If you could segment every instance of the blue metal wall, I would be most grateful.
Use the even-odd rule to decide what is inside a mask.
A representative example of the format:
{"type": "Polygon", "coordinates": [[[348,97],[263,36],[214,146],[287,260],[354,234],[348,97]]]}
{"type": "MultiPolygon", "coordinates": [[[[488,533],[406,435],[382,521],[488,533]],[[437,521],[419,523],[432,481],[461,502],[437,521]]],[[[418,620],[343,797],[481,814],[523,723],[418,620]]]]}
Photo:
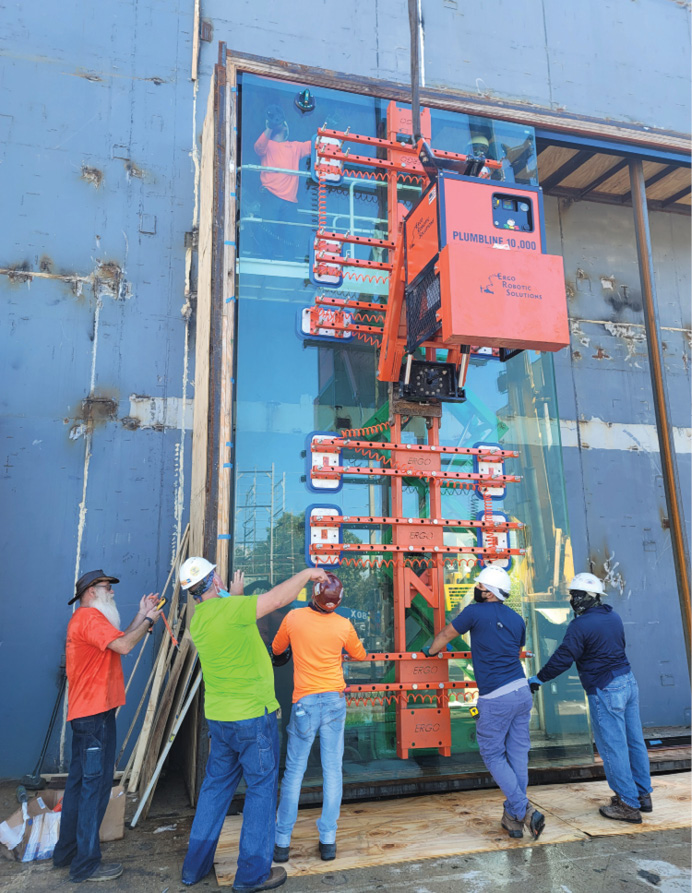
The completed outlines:
{"type": "MultiPolygon", "coordinates": [[[[193,397],[187,348],[195,334],[185,315],[185,234],[196,222],[195,174],[203,112],[219,39],[237,51],[370,77],[408,82],[408,21],[403,0],[303,0],[291,5],[265,0],[204,3],[201,13],[213,26],[214,41],[201,44],[199,85],[190,80],[194,1],[109,0],[95,7],[67,0],[59,5],[7,2],[0,11],[0,240],[1,474],[3,597],[0,603],[0,775],[20,774],[31,769],[51,710],[75,575],[97,566],[121,577],[117,596],[124,616],[134,612],[140,594],[163,586],[184,519],[190,445],[178,400],[193,397]],[[159,401],[130,401],[131,394],[159,401]]],[[[689,723],[689,692],[682,649],[658,453],[602,434],[608,423],[654,425],[640,307],[610,300],[599,278],[613,276],[635,298],[638,287],[631,211],[587,204],[556,207],[548,224],[552,250],[564,252],[575,325],[573,351],[558,354],[556,365],[565,437],[581,422],[605,448],[566,446],[567,487],[577,563],[610,561],[638,675],[644,682],[644,720],[652,724],[689,723]]],[[[425,82],[484,97],[686,132],[689,128],[689,10],[669,0],[589,0],[576,6],[557,0],[494,0],[474,5],[455,0],[423,0],[425,82]]],[[[662,214],[652,216],[660,304],[673,417],[688,445],[680,457],[683,491],[689,495],[689,220],[662,214]]],[[[49,752],[48,766],[56,766],[58,735],[49,752]]]]}
{"type": "MultiPolygon", "coordinates": [[[[564,255],[572,336],[571,351],[559,351],[555,360],[570,522],[577,569],[592,569],[607,579],[610,603],[621,613],[625,624],[629,655],[640,686],[642,718],[645,726],[690,725],[690,691],[656,432],[638,269],[632,209],[548,200],[550,250],[564,255]]],[[[650,216],[661,330],[672,423],[676,430],[677,458],[689,543],[692,434],[690,427],[690,220],[678,215],[654,213],[650,216]]]]}
{"type": "MultiPolygon", "coordinates": [[[[29,772],[36,760],[57,690],[59,666],[76,574],[101,566],[121,579],[116,597],[127,624],[142,594],[163,587],[182,522],[190,438],[164,410],[167,399],[193,395],[184,379],[186,324],[183,316],[185,232],[191,229],[194,197],[192,160],[193,92],[188,74],[192,12],[157,3],[114,2],[98,6],[11,3],[3,8],[0,107],[2,133],[0,268],[42,273],[0,275],[1,323],[2,559],[5,569],[1,616],[0,676],[3,680],[0,729],[0,776],[29,772]],[[131,402],[131,394],[160,399],[151,418],[141,411],[147,401],[131,402]]],[[[55,734],[46,766],[55,767],[61,737],[55,734]]],[[[139,701],[137,684],[129,697],[131,706],[139,701]]],[[[137,651],[124,660],[126,675],[137,651]]]]}

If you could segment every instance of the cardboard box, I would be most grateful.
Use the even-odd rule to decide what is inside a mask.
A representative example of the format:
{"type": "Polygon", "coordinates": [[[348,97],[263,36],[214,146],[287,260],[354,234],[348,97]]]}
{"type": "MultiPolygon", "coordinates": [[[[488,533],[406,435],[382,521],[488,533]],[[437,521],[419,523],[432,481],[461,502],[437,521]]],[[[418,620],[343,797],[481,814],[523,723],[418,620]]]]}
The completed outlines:
{"type": "MultiPolygon", "coordinates": [[[[62,799],[64,791],[49,789],[39,793],[26,804],[27,816],[31,821],[24,824],[24,817],[22,808],[17,809],[10,817],[0,824],[0,853],[6,858],[23,861],[33,832],[35,837],[43,830],[45,836],[53,835],[55,822],[45,822],[45,828],[38,827],[43,825],[43,815],[61,815],[52,811],[62,799]]],[[[121,839],[124,835],[125,793],[123,786],[119,785],[112,788],[110,800],[100,829],[99,838],[103,842],[121,839]]],[[[48,858],[52,853],[44,854],[39,847],[38,858],[48,858]]],[[[30,858],[38,857],[30,853],[30,858]]],[[[36,842],[34,838],[32,848],[36,842]]]]}

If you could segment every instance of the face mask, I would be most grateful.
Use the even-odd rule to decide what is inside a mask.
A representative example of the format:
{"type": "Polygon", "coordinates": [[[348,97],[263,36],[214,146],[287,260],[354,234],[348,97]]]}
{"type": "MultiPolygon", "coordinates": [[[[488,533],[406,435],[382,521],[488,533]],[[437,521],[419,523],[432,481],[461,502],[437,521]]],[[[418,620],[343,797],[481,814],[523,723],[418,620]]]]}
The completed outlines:
{"type": "Polygon", "coordinates": [[[598,602],[598,598],[590,593],[576,590],[570,593],[570,604],[574,612],[575,616],[579,616],[598,602]]]}
{"type": "Polygon", "coordinates": [[[474,600],[479,603],[485,602],[485,592],[478,587],[474,587],[474,600]]]}
{"type": "Polygon", "coordinates": [[[221,598],[226,598],[230,596],[229,592],[225,590],[219,590],[218,595],[221,598]]]}

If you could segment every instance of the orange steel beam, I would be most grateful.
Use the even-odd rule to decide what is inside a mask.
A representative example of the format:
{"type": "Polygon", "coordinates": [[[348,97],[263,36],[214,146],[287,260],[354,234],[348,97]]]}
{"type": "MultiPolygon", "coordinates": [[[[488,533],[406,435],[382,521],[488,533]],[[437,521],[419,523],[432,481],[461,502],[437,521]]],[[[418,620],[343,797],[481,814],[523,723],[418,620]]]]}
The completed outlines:
{"type": "Polygon", "coordinates": [[[362,310],[375,311],[386,313],[386,305],[378,303],[347,299],[323,295],[317,295],[314,299],[316,305],[326,305],[350,308],[362,310]]]}
{"type": "MultiPolygon", "coordinates": [[[[423,168],[417,158],[412,157],[410,162],[404,161],[398,162],[352,154],[335,150],[327,150],[327,147],[322,147],[320,153],[323,157],[362,166],[370,166],[394,173],[411,175],[422,178],[427,179],[423,168]]],[[[316,168],[317,173],[329,174],[334,172],[334,168],[317,163],[316,168]]]]}
{"type": "MultiPolygon", "coordinates": [[[[404,259],[404,248],[403,239],[399,239],[394,253],[393,266],[389,279],[389,294],[384,325],[383,342],[378,362],[377,378],[381,381],[398,381],[405,351],[406,339],[406,333],[402,318],[404,311],[405,276],[404,259]]],[[[390,209],[390,222],[396,220],[396,216],[392,218],[392,213],[396,214],[396,201],[394,201],[394,210],[390,209]]]]}
{"type": "MultiPolygon", "coordinates": [[[[434,630],[435,634],[444,628],[446,624],[445,617],[444,568],[444,561],[438,556],[434,570],[431,573],[433,585],[433,594],[435,602],[433,606],[434,622],[434,630]]],[[[442,516],[441,499],[441,480],[435,476],[429,480],[429,511],[431,519],[438,519],[442,516]]],[[[440,447],[439,440],[440,419],[431,419],[427,429],[428,435],[428,444],[438,452],[440,447]]]]}
{"type": "MultiPolygon", "coordinates": [[[[395,653],[391,652],[371,653],[367,653],[365,658],[359,661],[349,658],[344,658],[344,660],[350,663],[376,662],[400,660],[414,660],[431,661],[436,659],[447,660],[455,660],[459,659],[470,660],[472,656],[471,651],[442,651],[432,657],[428,658],[422,655],[422,652],[411,652],[395,653]]],[[[535,656],[533,652],[527,650],[519,652],[519,659],[531,658],[535,656]]]]}
{"type": "Polygon", "coordinates": [[[400,466],[395,468],[375,468],[355,466],[330,466],[322,468],[313,468],[310,473],[311,477],[319,479],[331,479],[350,474],[359,474],[370,476],[414,477],[428,480],[441,479],[445,481],[463,481],[492,488],[500,486],[507,482],[521,482],[521,477],[514,475],[502,475],[490,476],[473,473],[457,472],[426,472],[400,466]]]}
{"type": "Polygon", "coordinates": [[[329,231],[317,230],[317,238],[332,241],[339,241],[354,244],[363,244],[375,247],[390,249],[394,249],[395,243],[391,241],[369,237],[351,235],[350,233],[343,234],[329,231]]]}
{"type": "Polygon", "coordinates": [[[317,334],[316,329],[331,329],[342,332],[365,333],[371,335],[382,335],[382,328],[380,327],[356,323],[346,323],[338,319],[320,318],[317,314],[317,319],[313,318],[311,313],[310,323],[313,330],[310,334],[317,334]]]}
{"type": "MultiPolygon", "coordinates": [[[[406,609],[405,594],[407,590],[406,575],[406,569],[402,561],[396,556],[393,570],[394,643],[396,651],[406,651],[406,609]]],[[[390,491],[391,495],[391,509],[393,515],[399,517],[403,515],[403,477],[394,476],[391,481],[390,491]]],[[[408,747],[402,747],[402,707],[398,703],[396,714],[397,744],[397,755],[404,758],[408,758],[408,747]]],[[[401,416],[394,413],[390,428],[390,432],[393,439],[398,442],[401,438],[401,416]]],[[[398,684],[402,684],[404,680],[401,661],[395,665],[395,679],[398,684]]],[[[397,537],[397,527],[392,529],[392,535],[395,542],[397,537]]]]}
{"type": "Polygon", "coordinates": [[[456,689],[473,688],[477,688],[477,682],[470,680],[456,681],[433,682],[431,683],[420,682],[392,683],[354,684],[346,685],[345,693],[366,692],[407,691],[440,691],[456,689]]]}
{"type": "Polygon", "coordinates": [[[358,516],[312,515],[310,522],[311,526],[320,527],[334,527],[344,525],[370,524],[385,525],[403,525],[475,528],[485,529],[490,528],[501,531],[516,529],[521,529],[525,526],[520,522],[487,522],[480,520],[413,518],[377,517],[358,516]]]}
{"type": "MultiPolygon", "coordinates": [[[[339,139],[343,142],[349,142],[370,145],[412,155],[418,156],[418,146],[414,144],[408,144],[362,135],[330,130],[326,128],[318,128],[317,132],[318,136],[322,136],[339,139]]],[[[433,148],[432,152],[435,158],[464,162],[477,160],[473,156],[433,148]]],[[[488,158],[483,164],[490,169],[501,170],[501,163],[488,158]]],[[[327,150],[335,148],[327,145],[319,147],[318,154],[328,154],[327,150]]]]}
{"type": "Polygon", "coordinates": [[[316,250],[315,255],[316,262],[313,269],[318,270],[319,263],[332,265],[337,265],[353,267],[362,267],[370,269],[377,269],[387,271],[391,271],[393,265],[383,262],[365,260],[342,255],[320,250],[316,250]]]}
{"type": "Polygon", "coordinates": [[[339,543],[317,543],[309,545],[310,554],[331,554],[343,552],[400,553],[435,554],[467,554],[492,555],[498,558],[505,558],[511,555],[522,555],[526,553],[523,549],[509,548],[497,550],[486,547],[474,546],[431,546],[423,544],[412,545],[408,544],[339,543]]]}
{"type": "MultiPolygon", "coordinates": [[[[360,326],[357,330],[352,327],[357,324],[350,324],[337,322],[318,326],[324,328],[332,328],[341,331],[365,331],[382,336],[386,330],[386,314],[385,316],[385,326],[360,326]]],[[[317,265],[313,268],[317,273],[330,272],[329,266],[325,264],[321,266],[317,265]]],[[[439,347],[438,342],[431,342],[425,341],[421,346],[425,348],[430,348],[435,349],[439,347]]],[[[401,347],[401,355],[403,359],[403,347],[405,344],[405,339],[400,339],[401,347]]]]}
{"type": "Polygon", "coordinates": [[[436,452],[442,454],[477,456],[483,457],[485,461],[501,461],[506,458],[515,458],[519,456],[518,451],[506,450],[496,450],[492,451],[488,448],[468,448],[440,446],[439,444],[403,444],[388,442],[363,441],[335,436],[336,437],[311,442],[311,452],[330,452],[329,447],[334,447],[334,451],[338,451],[346,447],[354,448],[365,447],[373,449],[394,450],[404,450],[414,452],[436,452]]]}

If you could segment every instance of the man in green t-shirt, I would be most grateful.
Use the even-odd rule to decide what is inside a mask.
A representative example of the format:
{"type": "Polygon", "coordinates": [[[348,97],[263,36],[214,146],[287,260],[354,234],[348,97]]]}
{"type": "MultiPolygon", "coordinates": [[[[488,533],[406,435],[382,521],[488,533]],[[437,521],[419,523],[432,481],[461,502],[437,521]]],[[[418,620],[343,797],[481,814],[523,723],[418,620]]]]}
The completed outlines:
{"type": "Polygon", "coordinates": [[[210,732],[210,751],[182,872],[182,882],[187,885],[195,884],[211,870],[221,828],[241,776],[245,778],[246,788],[237,870],[232,890],[245,893],[272,889],[286,882],[286,873],[283,868],[271,866],[274,844],[279,755],[279,738],[276,712],[279,706],[275,696],[272,663],[257,627],[257,619],[291,603],[310,581],[327,581],[326,572],[316,568],[308,568],[262,595],[242,596],[242,575],[235,574],[230,596],[214,566],[202,557],[192,557],[180,567],[180,586],[189,592],[196,602],[190,633],[199,655],[205,686],[205,712],[210,732]]]}

